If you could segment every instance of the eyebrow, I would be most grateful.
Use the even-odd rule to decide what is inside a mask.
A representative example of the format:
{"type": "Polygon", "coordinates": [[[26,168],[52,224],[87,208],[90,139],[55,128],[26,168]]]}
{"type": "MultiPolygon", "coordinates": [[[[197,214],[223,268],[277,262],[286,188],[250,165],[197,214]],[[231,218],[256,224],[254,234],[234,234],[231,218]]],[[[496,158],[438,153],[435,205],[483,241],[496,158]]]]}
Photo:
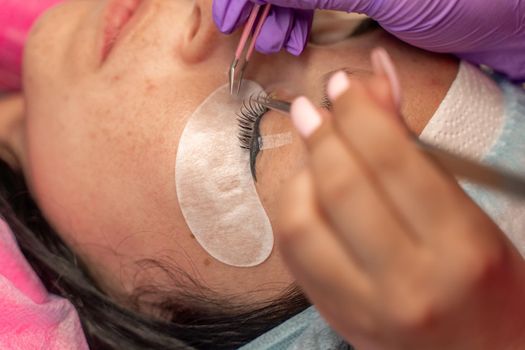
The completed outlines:
{"type": "Polygon", "coordinates": [[[321,107],[328,110],[331,110],[333,106],[331,101],[330,100],[327,95],[327,89],[328,83],[333,74],[338,73],[336,72],[342,71],[346,73],[346,74],[350,76],[354,74],[356,70],[353,70],[348,67],[342,67],[337,69],[328,72],[322,75],[321,79],[322,91],[322,96],[321,107]]]}

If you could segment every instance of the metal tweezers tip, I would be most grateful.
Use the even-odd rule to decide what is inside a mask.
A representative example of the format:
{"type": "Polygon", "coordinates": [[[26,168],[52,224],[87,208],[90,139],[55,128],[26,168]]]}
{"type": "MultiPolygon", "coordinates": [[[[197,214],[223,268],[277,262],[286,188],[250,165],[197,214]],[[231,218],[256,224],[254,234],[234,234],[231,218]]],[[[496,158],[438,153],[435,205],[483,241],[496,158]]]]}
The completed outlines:
{"type": "Polygon", "coordinates": [[[236,57],[232,62],[232,63],[229,70],[229,80],[230,94],[233,95],[234,95],[235,75],[237,66],[238,66],[239,61],[236,57]]]}

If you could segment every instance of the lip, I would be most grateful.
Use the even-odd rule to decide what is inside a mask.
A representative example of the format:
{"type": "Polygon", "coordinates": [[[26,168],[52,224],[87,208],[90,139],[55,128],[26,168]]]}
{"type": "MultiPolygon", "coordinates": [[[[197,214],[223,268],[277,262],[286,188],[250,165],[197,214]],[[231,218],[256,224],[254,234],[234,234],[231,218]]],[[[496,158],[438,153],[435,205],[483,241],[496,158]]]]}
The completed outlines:
{"type": "Polygon", "coordinates": [[[131,20],[136,17],[138,10],[141,6],[139,6],[148,0],[110,0],[104,10],[103,19],[103,38],[101,52],[101,64],[105,62],[112,50],[122,36],[122,33],[129,28],[133,24],[131,20]]]}

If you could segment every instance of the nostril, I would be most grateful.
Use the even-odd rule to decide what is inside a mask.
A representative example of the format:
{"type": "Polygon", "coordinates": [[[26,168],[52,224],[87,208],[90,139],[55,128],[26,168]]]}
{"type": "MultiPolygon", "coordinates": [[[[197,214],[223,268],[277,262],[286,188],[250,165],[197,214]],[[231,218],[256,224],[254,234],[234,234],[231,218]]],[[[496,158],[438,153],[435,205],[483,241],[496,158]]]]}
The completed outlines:
{"type": "Polygon", "coordinates": [[[201,10],[199,6],[194,6],[191,16],[191,18],[189,26],[187,29],[188,40],[193,40],[196,35],[197,35],[199,28],[201,24],[202,15],[201,10]]]}
{"type": "Polygon", "coordinates": [[[179,57],[188,63],[198,63],[205,59],[212,57],[215,50],[220,40],[218,36],[219,32],[214,23],[211,16],[211,11],[204,3],[209,0],[203,0],[201,1],[196,1],[192,6],[187,8],[186,19],[183,23],[180,44],[178,48],[179,57]]]}

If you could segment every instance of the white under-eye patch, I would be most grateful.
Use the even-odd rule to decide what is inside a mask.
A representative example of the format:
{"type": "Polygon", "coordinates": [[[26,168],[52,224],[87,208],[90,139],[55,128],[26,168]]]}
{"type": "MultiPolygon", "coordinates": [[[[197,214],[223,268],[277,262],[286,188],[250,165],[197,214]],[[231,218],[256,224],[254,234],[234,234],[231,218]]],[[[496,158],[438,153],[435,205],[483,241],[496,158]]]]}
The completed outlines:
{"type": "MultiPolygon", "coordinates": [[[[243,83],[243,91],[237,100],[230,97],[228,85],[221,87],[212,93],[195,111],[189,118],[179,143],[175,168],[177,194],[180,206],[187,224],[199,243],[211,256],[228,265],[243,267],[255,266],[265,261],[271,254],[274,242],[273,231],[268,217],[258,195],[250,170],[249,153],[239,147],[237,115],[244,99],[260,93],[263,89],[256,83],[246,80],[243,83]]],[[[263,142],[279,147],[286,142],[291,143],[287,136],[281,135],[263,142]]]]}
{"type": "Polygon", "coordinates": [[[259,144],[260,142],[260,149],[263,150],[274,149],[289,145],[293,142],[293,137],[291,132],[286,132],[288,133],[283,133],[273,134],[265,136],[260,137],[259,144]]]}

